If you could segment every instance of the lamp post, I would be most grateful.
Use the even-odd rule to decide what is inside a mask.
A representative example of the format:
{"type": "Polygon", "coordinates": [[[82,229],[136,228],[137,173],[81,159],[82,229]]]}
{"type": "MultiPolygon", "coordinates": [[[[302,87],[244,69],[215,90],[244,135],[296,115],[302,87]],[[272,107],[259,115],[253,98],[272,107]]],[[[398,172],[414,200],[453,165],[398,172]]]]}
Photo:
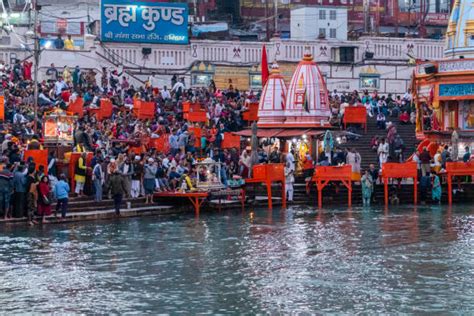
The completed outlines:
{"type": "Polygon", "coordinates": [[[37,135],[38,124],[37,120],[38,112],[38,96],[39,92],[38,85],[39,59],[40,61],[40,44],[38,32],[38,13],[39,7],[35,2],[34,5],[34,22],[33,31],[30,30],[25,33],[26,36],[34,40],[34,47],[33,51],[34,63],[34,104],[34,120],[35,118],[34,131],[37,135]]]}

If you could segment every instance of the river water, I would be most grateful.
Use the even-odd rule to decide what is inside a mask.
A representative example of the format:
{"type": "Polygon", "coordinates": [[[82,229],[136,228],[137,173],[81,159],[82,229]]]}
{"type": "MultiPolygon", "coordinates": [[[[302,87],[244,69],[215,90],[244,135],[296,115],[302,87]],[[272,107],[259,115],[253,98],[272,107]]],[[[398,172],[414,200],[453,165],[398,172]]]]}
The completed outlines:
{"type": "Polygon", "coordinates": [[[294,207],[288,210],[205,213],[198,219],[190,215],[162,218],[155,217],[58,225],[31,228],[21,227],[0,227],[0,314],[27,313],[73,313],[199,314],[272,313],[277,314],[343,312],[351,314],[368,312],[381,313],[474,313],[474,206],[444,207],[428,207],[391,209],[388,213],[380,209],[324,210],[294,207]]]}

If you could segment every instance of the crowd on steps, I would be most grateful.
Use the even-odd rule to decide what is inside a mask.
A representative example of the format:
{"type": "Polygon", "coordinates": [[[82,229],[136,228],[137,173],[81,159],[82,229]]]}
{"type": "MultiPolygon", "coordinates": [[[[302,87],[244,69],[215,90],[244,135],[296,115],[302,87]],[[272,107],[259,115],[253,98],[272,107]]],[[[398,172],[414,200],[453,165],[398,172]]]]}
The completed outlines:
{"type": "MultiPolygon", "coordinates": [[[[146,203],[154,203],[154,193],[195,190],[196,179],[205,178],[209,175],[197,173],[196,163],[207,158],[222,164],[219,176],[224,187],[239,186],[250,176],[252,163],[284,163],[290,201],[291,201],[296,172],[302,171],[309,177],[315,166],[350,164],[354,173],[360,173],[361,156],[356,149],[345,150],[336,145],[329,151],[323,150],[315,162],[309,152],[300,155],[293,147],[286,152],[261,140],[256,153],[251,153],[249,147],[221,148],[226,133],[240,131],[249,125],[242,117],[252,103],[258,102],[261,93],[254,91],[240,91],[231,84],[221,91],[212,80],[208,87],[187,87],[183,78],[174,75],[168,86],[159,86],[158,75],[152,74],[143,86],[130,85],[127,75],[116,69],[103,69],[99,72],[66,66],[59,68],[52,63],[46,73],[46,78],[38,84],[38,109],[34,105],[34,87],[30,61],[17,61],[11,65],[0,63],[1,87],[5,102],[4,120],[0,126],[1,159],[0,188],[0,209],[5,219],[26,217],[31,224],[44,220],[55,211],[63,217],[67,215],[69,196],[93,196],[96,202],[107,198],[114,199],[117,215],[123,199],[145,197],[146,203]],[[49,152],[47,166],[38,166],[32,158],[24,159],[24,151],[44,148],[43,138],[44,114],[57,109],[67,110],[78,97],[84,100],[84,115],[74,123],[72,152],[83,153],[74,166],[74,175],[72,179],[59,167],[62,157],[57,157],[54,150],[49,152]],[[199,104],[207,116],[205,122],[194,123],[184,118],[183,103],[199,104]],[[132,111],[137,100],[153,103],[155,108],[153,118],[139,119],[132,111]],[[140,145],[140,139],[159,138],[167,135],[166,145],[160,150],[144,147],[140,153],[130,150],[140,145]],[[113,111],[110,117],[98,118],[91,109],[99,109],[103,98],[112,101],[113,111]],[[200,136],[194,133],[195,127],[201,130],[200,136]],[[85,153],[92,153],[91,162],[85,153]]],[[[362,172],[362,186],[371,190],[377,182],[378,169],[387,161],[401,161],[405,158],[403,140],[397,135],[396,126],[388,125],[388,117],[397,117],[402,124],[412,124],[414,111],[409,91],[403,96],[381,96],[374,92],[339,93],[335,91],[330,94],[332,116],[330,120],[334,126],[340,126],[346,107],[364,105],[370,117],[376,118],[379,128],[387,133],[383,139],[374,139],[373,145],[381,165],[362,172]]],[[[425,160],[420,160],[420,165],[426,164],[425,160]]]]}

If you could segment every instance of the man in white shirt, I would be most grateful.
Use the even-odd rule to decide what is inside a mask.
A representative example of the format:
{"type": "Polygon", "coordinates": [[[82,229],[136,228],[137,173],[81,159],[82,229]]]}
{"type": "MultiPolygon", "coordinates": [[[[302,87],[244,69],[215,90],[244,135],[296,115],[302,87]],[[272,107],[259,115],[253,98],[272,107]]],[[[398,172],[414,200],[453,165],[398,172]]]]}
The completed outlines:
{"type": "Polygon", "coordinates": [[[156,73],[153,72],[152,75],[150,75],[148,79],[149,83],[152,88],[158,88],[159,86],[159,79],[156,74],[156,73]]]}
{"type": "Polygon", "coordinates": [[[161,95],[164,100],[171,99],[171,95],[169,91],[168,89],[167,91],[167,86],[164,86],[162,92],[161,90],[161,95]]]}
{"type": "Polygon", "coordinates": [[[180,80],[173,86],[172,91],[173,92],[177,93],[180,89],[181,87],[181,94],[185,88],[185,86],[183,82],[183,79],[180,80]]]}
{"type": "Polygon", "coordinates": [[[411,102],[411,98],[412,100],[410,90],[408,90],[404,95],[403,99],[407,100],[405,101],[411,102]]]}
{"type": "Polygon", "coordinates": [[[67,88],[67,84],[64,82],[62,77],[59,77],[55,84],[55,95],[58,96],[59,96],[64,88],[67,88]]]}
{"type": "Polygon", "coordinates": [[[290,168],[293,170],[295,170],[295,159],[292,151],[289,151],[286,156],[286,162],[290,164],[289,167],[290,168]]]}

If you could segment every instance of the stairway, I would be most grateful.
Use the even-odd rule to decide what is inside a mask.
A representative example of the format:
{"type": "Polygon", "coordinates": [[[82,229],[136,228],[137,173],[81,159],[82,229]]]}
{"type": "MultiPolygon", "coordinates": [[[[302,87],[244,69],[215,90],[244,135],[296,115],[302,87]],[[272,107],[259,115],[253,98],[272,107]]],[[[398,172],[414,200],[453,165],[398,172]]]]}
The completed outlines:
{"type": "MultiPolygon", "coordinates": [[[[372,118],[368,117],[367,124],[367,133],[365,134],[363,128],[359,125],[353,125],[358,129],[356,133],[362,136],[357,140],[352,140],[340,146],[343,148],[355,148],[361,156],[361,166],[362,170],[367,169],[372,162],[378,168],[378,160],[377,153],[371,149],[370,144],[371,141],[374,136],[379,136],[379,138],[386,138],[387,134],[386,130],[377,129],[376,118],[372,118]]],[[[415,125],[411,124],[406,125],[400,124],[398,117],[396,118],[389,117],[388,120],[395,124],[398,133],[403,140],[405,145],[404,158],[406,159],[413,153],[414,149],[418,142],[416,138],[415,125]]]]}

